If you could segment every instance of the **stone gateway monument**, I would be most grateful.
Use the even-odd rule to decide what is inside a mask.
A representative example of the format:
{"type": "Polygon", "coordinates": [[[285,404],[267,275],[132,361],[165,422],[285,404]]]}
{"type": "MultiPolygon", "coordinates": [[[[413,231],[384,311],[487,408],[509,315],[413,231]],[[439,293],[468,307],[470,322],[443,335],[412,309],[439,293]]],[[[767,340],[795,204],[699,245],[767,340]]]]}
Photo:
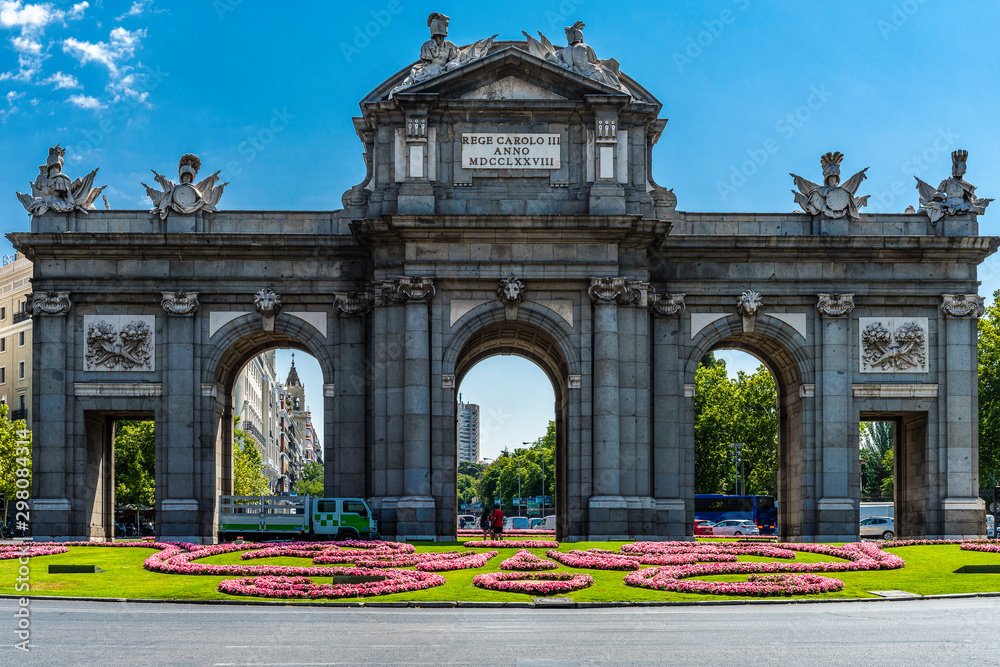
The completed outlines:
{"type": "Polygon", "coordinates": [[[558,538],[686,539],[693,533],[695,370],[705,353],[724,348],[748,351],[768,366],[778,384],[778,528],[782,540],[857,540],[860,496],[859,420],[894,420],[897,533],[906,538],[966,537],[985,534],[984,504],[978,499],[977,438],[977,266],[998,248],[998,238],[980,236],[976,215],[988,205],[964,179],[968,153],[956,153],[955,173],[937,189],[920,182],[921,212],[870,216],[860,191],[864,170],[840,185],[841,153],[824,154],[822,185],[795,176],[800,213],[696,213],[679,211],[675,194],[652,178],[653,151],[666,126],[658,99],[585,38],[583,22],[567,27],[565,45],[529,35],[524,42],[485,38],[463,47],[447,40],[449,17],[432,14],[429,41],[413,47],[414,62],[364,96],[354,126],[364,147],[365,177],[344,193],[342,210],[313,212],[226,211],[217,174],[196,183],[200,160],[192,153],[181,158],[178,184],[157,173],[150,211],[94,211],[93,173],[78,184],[61,175],[58,146],[23,204],[32,213],[30,232],[8,236],[34,264],[34,532],[39,538],[110,539],[113,525],[113,423],[120,418],[156,420],[156,537],[206,543],[216,539],[218,497],[233,487],[233,384],[242,365],[265,350],[282,347],[308,351],[322,367],[326,495],[368,498],[386,538],[454,539],[456,528],[456,389],[479,360],[503,353],[534,361],[550,378],[555,394],[558,538]]]}

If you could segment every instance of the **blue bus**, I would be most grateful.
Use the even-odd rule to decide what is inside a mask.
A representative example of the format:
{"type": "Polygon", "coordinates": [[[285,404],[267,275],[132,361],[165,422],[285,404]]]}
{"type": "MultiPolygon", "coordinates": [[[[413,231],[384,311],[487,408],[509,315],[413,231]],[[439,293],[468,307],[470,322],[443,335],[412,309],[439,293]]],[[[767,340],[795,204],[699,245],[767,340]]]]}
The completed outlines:
{"type": "Polygon", "coordinates": [[[777,516],[775,502],[773,496],[740,496],[716,494],[695,494],[695,518],[715,522],[732,519],[753,520],[762,534],[775,534],[776,530],[777,516]]]}

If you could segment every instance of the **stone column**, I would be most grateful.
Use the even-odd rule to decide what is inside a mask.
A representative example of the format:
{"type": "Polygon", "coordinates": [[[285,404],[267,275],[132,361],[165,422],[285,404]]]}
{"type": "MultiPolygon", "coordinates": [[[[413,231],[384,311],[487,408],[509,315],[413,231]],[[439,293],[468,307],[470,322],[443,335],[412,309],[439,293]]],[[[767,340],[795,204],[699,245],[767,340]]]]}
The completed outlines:
{"type": "Polygon", "coordinates": [[[651,292],[649,296],[649,307],[652,317],[652,410],[653,416],[651,438],[654,506],[657,538],[678,539],[690,538],[692,533],[691,523],[686,518],[686,498],[693,498],[693,488],[687,488],[682,484],[685,459],[681,426],[684,421],[684,403],[683,370],[678,354],[681,331],[681,315],[686,311],[685,294],[666,294],[656,295],[651,292]]]}
{"type": "Polygon", "coordinates": [[[367,292],[334,294],[334,310],[339,316],[339,368],[335,369],[336,377],[334,392],[336,422],[334,427],[332,484],[327,494],[345,497],[363,497],[366,492],[366,409],[365,398],[368,385],[365,372],[365,317],[371,310],[371,300],[367,292]]]}
{"type": "Polygon", "coordinates": [[[412,278],[402,277],[382,289],[383,300],[405,305],[403,425],[403,461],[402,496],[397,503],[397,519],[396,536],[434,540],[435,532],[434,500],[431,495],[430,360],[429,303],[435,294],[432,278],[412,278]]]}
{"type": "Polygon", "coordinates": [[[849,315],[854,308],[853,294],[820,294],[817,309],[819,319],[817,347],[821,352],[816,384],[819,413],[817,420],[819,452],[802,452],[791,443],[787,450],[793,456],[805,459],[815,455],[821,464],[817,471],[820,484],[812,485],[804,476],[809,467],[804,461],[783,461],[786,471],[803,471],[788,483],[788,499],[778,499],[784,505],[783,514],[802,517],[803,540],[856,541],[860,495],[860,469],[857,432],[858,426],[851,409],[851,363],[857,363],[851,353],[852,347],[850,343],[851,319],[849,315]],[[813,502],[816,508],[814,530],[809,532],[808,507],[813,502]]]}
{"type": "Polygon", "coordinates": [[[590,536],[627,536],[627,515],[626,502],[621,493],[620,439],[621,435],[618,312],[619,304],[626,305],[638,301],[639,293],[635,290],[635,300],[626,278],[592,278],[588,293],[594,304],[593,358],[594,362],[593,416],[593,494],[590,499],[590,536]]]}
{"type": "Polygon", "coordinates": [[[943,537],[968,538],[984,534],[985,504],[978,496],[978,396],[977,319],[985,312],[982,298],[975,294],[963,295],[944,294],[942,298],[941,308],[946,349],[944,369],[946,393],[944,409],[944,442],[946,450],[940,453],[938,457],[944,476],[946,492],[941,508],[942,523],[934,533],[943,537]]]}
{"type": "MultiPolygon", "coordinates": [[[[68,292],[51,293],[45,301],[34,295],[30,304],[34,318],[32,335],[33,389],[31,412],[33,482],[31,524],[34,537],[50,537],[57,540],[88,540],[89,520],[83,517],[84,499],[74,497],[74,489],[84,489],[85,471],[78,470],[74,463],[74,445],[65,425],[74,418],[68,414],[68,396],[72,389],[67,379],[66,369],[77,370],[69,353],[72,348],[72,324],[67,314],[72,306],[68,292]],[[50,308],[53,295],[58,304],[50,308]]],[[[77,427],[83,431],[83,423],[77,427]]]]}
{"type": "Polygon", "coordinates": [[[197,293],[163,292],[161,304],[167,316],[164,328],[166,335],[166,363],[163,367],[163,404],[166,408],[160,411],[161,423],[157,424],[156,445],[163,450],[156,455],[157,537],[163,539],[195,543],[214,537],[201,535],[199,512],[201,502],[208,503],[214,510],[216,498],[200,498],[196,483],[197,435],[194,430],[195,418],[195,401],[200,400],[194,365],[195,314],[200,306],[197,293]]]}

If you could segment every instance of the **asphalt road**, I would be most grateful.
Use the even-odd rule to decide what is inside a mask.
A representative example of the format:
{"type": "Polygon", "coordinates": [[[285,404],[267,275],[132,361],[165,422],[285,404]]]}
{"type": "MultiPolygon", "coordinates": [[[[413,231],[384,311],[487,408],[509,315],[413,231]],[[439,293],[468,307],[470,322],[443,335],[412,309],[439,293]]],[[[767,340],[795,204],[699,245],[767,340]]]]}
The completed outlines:
{"type": "Polygon", "coordinates": [[[994,598],[853,603],[572,610],[496,609],[337,609],[176,604],[105,603],[35,600],[30,601],[30,653],[13,649],[16,600],[0,600],[0,664],[86,665],[516,665],[550,667],[557,665],[864,665],[1000,665],[1000,600],[994,598]]]}

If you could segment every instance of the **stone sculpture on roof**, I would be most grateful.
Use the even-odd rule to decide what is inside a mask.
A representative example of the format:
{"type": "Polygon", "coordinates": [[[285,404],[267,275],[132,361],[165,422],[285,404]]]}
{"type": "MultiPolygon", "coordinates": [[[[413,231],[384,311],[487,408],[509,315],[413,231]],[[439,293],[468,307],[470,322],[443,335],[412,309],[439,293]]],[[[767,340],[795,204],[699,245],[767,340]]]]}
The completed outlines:
{"type": "Polygon", "coordinates": [[[593,48],[584,43],[583,32],[585,25],[581,20],[565,28],[568,46],[558,49],[539,31],[539,41],[526,32],[522,31],[527,39],[528,50],[531,54],[554,63],[587,78],[620,90],[625,93],[629,93],[628,89],[620,83],[620,67],[618,61],[614,59],[601,60],[597,58],[593,48]]]}
{"type": "Polygon", "coordinates": [[[952,177],[942,181],[937,189],[916,177],[917,187],[920,194],[920,206],[919,213],[926,213],[933,225],[946,215],[973,214],[983,214],[992,199],[978,198],[975,194],[976,187],[964,180],[967,167],[968,150],[957,150],[952,153],[952,177]]]}
{"type": "Polygon", "coordinates": [[[31,195],[17,192],[17,198],[31,215],[43,215],[50,210],[60,213],[65,213],[76,210],[85,213],[95,209],[93,203],[106,187],[93,188],[93,181],[99,169],[95,169],[85,177],[72,181],[62,172],[65,152],[58,143],[55,147],[50,147],[46,164],[39,166],[39,174],[31,185],[31,195]]]}
{"type": "Polygon", "coordinates": [[[180,159],[178,172],[180,182],[176,184],[153,170],[156,182],[161,186],[162,192],[142,183],[154,205],[151,212],[158,213],[161,220],[165,220],[171,211],[182,214],[192,214],[198,211],[214,212],[228,182],[217,186],[219,170],[195,185],[193,182],[201,166],[201,160],[194,154],[185,154],[180,159]]]}
{"type": "Polygon", "coordinates": [[[823,169],[824,185],[820,186],[797,175],[790,174],[800,192],[793,191],[796,203],[807,213],[817,216],[821,215],[833,219],[848,217],[853,220],[860,220],[859,209],[867,205],[869,196],[857,197],[855,195],[862,181],[866,179],[866,168],[857,173],[840,186],[840,165],[844,156],[839,152],[830,152],[822,156],[821,161],[823,169]]]}
{"type": "Polygon", "coordinates": [[[421,82],[433,78],[486,55],[497,35],[479,40],[471,45],[460,48],[447,39],[450,17],[435,11],[429,15],[427,22],[432,38],[421,46],[420,61],[412,68],[408,77],[398,86],[391,91],[390,98],[397,92],[421,82]]]}

